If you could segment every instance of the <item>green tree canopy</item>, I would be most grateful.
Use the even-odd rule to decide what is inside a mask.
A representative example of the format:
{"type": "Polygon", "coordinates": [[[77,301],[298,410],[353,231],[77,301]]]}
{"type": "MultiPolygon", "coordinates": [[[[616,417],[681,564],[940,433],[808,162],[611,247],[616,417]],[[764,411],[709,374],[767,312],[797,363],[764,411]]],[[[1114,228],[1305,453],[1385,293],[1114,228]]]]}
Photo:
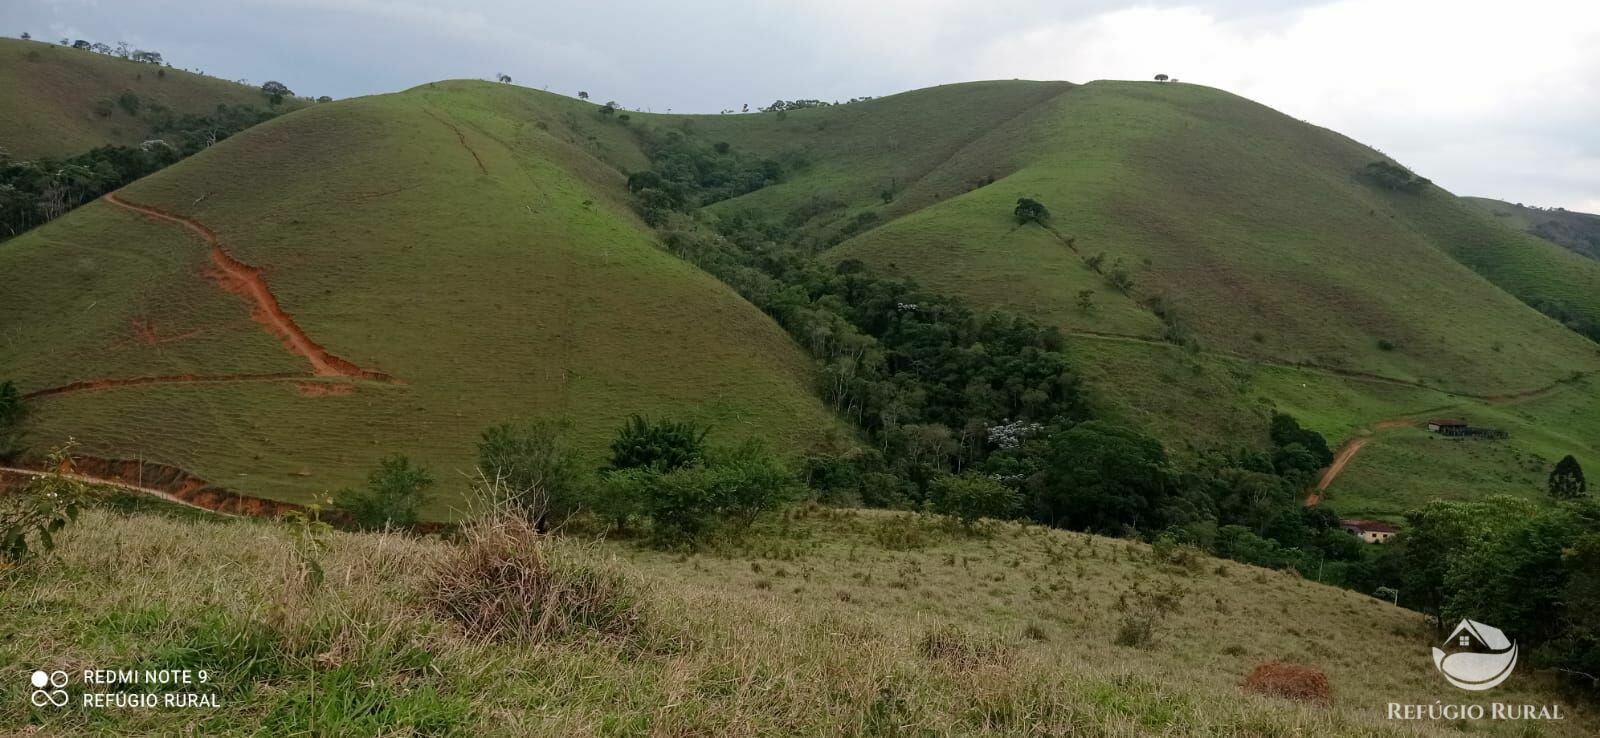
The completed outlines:
{"type": "Polygon", "coordinates": [[[1574,456],[1568,454],[1557,463],[1549,477],[1548,484],[1549,494],[1558,499],[1575,499],[1583,497],[1587,494],[1586,481],[1581,466],[1574,456]]]}

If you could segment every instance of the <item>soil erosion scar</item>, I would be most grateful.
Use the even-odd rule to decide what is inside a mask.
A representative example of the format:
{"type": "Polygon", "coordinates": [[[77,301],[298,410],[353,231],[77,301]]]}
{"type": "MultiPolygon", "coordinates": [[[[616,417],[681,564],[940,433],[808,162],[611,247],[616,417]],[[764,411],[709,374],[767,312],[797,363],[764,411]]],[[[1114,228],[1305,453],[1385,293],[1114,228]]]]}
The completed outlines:
{"type": "Polygon", "coordinates": [[[468,144],[464,134],[458,126],[448,121],[429,110],[424,110],[428,115],[449,128],[455,133],[461,146],[467,150],[473,157],[481,173],[488,174],[483,162],[476,151],[468,144]]]}
{"type": "Polygon", "coordinates": [[[210,247],[210,253],[224,288],[251,301],[254,306],[253,317],[281,340],[290,351],[309,360],[315,376],[341,376],[383,381],[394,381],[384,373],[365,369],[334,355],[310,339],[280,305],[261,276],[260,269],[237,260],[223,248],[216,233],[198,221],[151,206],[138,204],[125,200],[116,193],[108,193],[105,198],[112,204],[153,218],[181,225],[201,237],[210,247]]]}

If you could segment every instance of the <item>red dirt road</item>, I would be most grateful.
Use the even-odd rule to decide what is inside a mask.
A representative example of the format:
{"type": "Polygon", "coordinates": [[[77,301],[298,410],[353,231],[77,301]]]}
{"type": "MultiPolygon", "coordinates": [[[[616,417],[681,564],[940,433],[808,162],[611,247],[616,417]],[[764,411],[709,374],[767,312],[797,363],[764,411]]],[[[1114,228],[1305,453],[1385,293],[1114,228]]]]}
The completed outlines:
{"type": "Polygon", "coordinates": [[[290,351],[307,359],[312,367],[312,373],[317,376],[338,376],[392,382],[390,375],[360,367],[331,353],[313,341],[282,308],[261,275],[260,269],[237,260],[223,248],[216,233],[198,221],[151,206],[129,202],[116,193],[108,193],[106,201],[123,208],[156,219],[180,225],[201,237],[210,247],[210,255],[218,270],[219,281],[224,288],[249,300],[253,303],[252,317],[280,339],[290,351]]]}
{"type": "MultiPolygon", "coordinates": [[[[1363,431],[1362,433],[1350,439],[1337,451],[1331,464],[1323,472],[1305,502],[1306,506],[1314,506],[1320,503],[1322,495],[1364,445],[1371,439],[1370,431],[1363,431]]],[[[1381,421],[1374,426],[1373,430],[1394,427],[1416,426],[1417,421],[1406,419],[1392,419],[1381,421]]]]}

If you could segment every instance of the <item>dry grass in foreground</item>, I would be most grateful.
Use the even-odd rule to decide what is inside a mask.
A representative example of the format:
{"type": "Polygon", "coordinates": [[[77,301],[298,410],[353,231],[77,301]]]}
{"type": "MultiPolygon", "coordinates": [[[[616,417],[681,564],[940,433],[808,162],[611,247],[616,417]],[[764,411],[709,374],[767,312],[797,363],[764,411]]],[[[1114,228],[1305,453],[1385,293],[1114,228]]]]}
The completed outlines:
{"type": "MultiPolygon", "coordinates": [[[[1376,601],[1279,574],[1205,558],[1157,557],[1144,545],[1008,524],[975,536],[908,514],[801,509],[765,524],[745,541],[696,554],[647,551],[628,544],[546,539],[516,522],[489,521],[452,542],[395,535],[331,533],[303,524],[179,519],[148,513],[89,512],[63,537],[56,557],[5,574],[0,595],[0,662],[6,665],[0,727],[31,734],[256,735],[1241,735],[1593,735],[1597,724],[1586,714],[1554,726],[1398,724],[1383,720],[1385,702],[1473,702],[1433,674],[1421,617],[1376,601]],[[21,674],[32,669],[183,668],[209,670],[222,707],[210,710],[30,708],[21,674]],[[1326,673],[1333,697],[1328,705],[1248,694],[1240,685],[1255,665],[1272,660],[1312,665],[1326,673]],[[1134,645],[1117,645],[1132,621],[1149,636],[1134,645]]],[[[1494,700],[1545,703],[1558,700],[1540,677],[1519,673],[1494,700]]]]}

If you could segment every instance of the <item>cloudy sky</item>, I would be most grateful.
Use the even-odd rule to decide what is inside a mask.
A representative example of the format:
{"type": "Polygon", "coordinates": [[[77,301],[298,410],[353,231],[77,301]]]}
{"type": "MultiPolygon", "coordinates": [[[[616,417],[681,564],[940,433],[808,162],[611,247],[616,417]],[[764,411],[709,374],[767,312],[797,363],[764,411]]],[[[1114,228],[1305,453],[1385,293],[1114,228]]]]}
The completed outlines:
{"type": "Polygon", "coordinates": [[[347,96],[398,90],[435,79],[509,74],[519,83],[572,95],[579,90],[640,109],[710,112],[785,98],[847,99],[957,81],[985,79],[1145,79],[1159,72],[1238,93],[1375,146],[1456,192],[1600,213],[1600,0],[1152,0],[1136,3],[1107,0],[208,0],[0,0],[0,34],[128,43],[163,52],[175,65],[233,79],[282,80],[299,94],[347,96]]]}

